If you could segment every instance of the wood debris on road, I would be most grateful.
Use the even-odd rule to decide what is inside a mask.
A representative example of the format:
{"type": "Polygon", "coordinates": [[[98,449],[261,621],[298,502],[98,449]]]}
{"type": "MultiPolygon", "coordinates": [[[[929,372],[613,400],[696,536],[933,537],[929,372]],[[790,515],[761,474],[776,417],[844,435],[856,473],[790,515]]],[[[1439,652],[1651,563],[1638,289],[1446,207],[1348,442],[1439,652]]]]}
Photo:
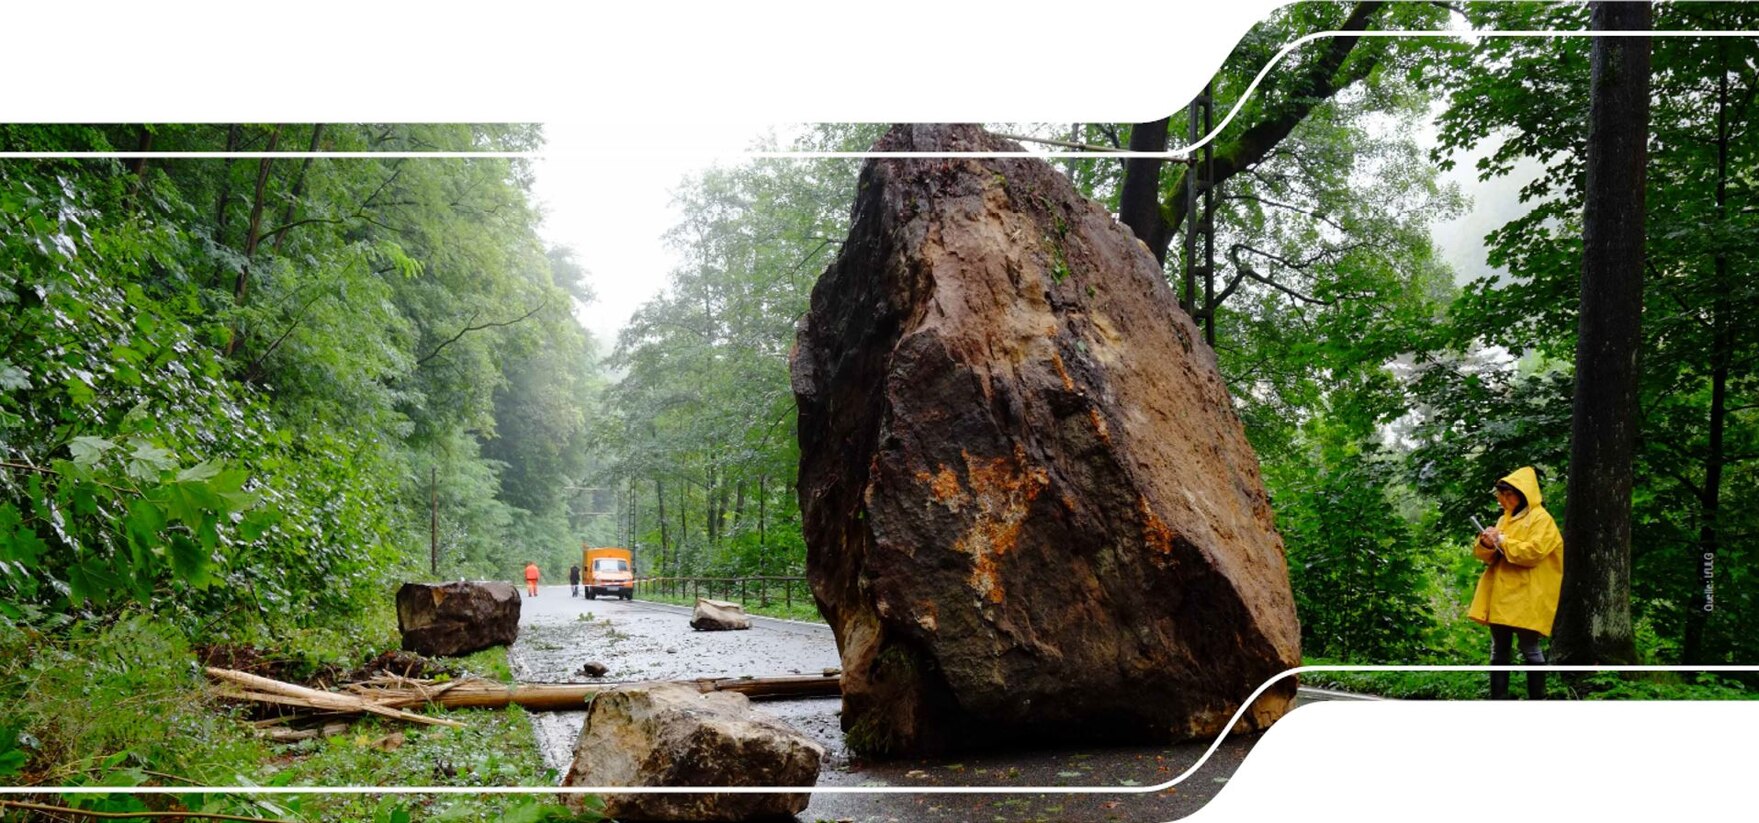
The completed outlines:
{"type": "Polygon", "coordinates": [[[254,722],[263,736],[280,743],[333,734],[329,726],[319,729],[271,728],[321,716],[372,714],[418,724],[463,727],[459,721],[408,711],[423,707],[496,709],[516,705],[530,711],[584,710],[586,702],[606,688],[638,686],[645,683],[676,682],[704,692],[737,692],[753,699],[795,699],[841,695],[840,675],[711,678],[671,681],[635,681],[611,683],[505,683],[473,677],[442,681],[410,678],[383,672],[365,681],[343,685],[341,691],[324,691],[234,670],[209,667],[206,673],[218,683],[218,697],[294,709],[295,713],[254,722]],[[312,710],[312,715],[300,713],[299,709],[312,710]]]}

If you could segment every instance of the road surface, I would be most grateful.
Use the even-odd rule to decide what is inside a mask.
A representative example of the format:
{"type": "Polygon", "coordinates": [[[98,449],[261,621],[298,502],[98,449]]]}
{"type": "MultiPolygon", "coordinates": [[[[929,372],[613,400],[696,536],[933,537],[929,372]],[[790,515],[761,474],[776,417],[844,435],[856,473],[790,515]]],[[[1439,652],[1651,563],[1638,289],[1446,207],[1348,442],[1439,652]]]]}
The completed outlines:
{"type": "MultiPolygon", "coordinates": [[[[565,586],[545,586],[538,597],[523,600],[520,637],[509,653],[515,676],[527,681],[588,682],[814,674],[840,665],[833,638],[827,626],[756,617],[751,631],[697,632],[688,627],[688,608],[637,601],[571,599],[565,586]],[[591,660],[610,667],[602,681],[580,674],[581,666],[591,660]]],[[[1039,786],[1144,786],[1165,782],[1199,760],[1211,741],[1164,746],[1054,749],[966,755],[953,758],[875,762],[852,756],[843,743],[839,723],[839,698],[758,702],[757,707],[776,716],[818,741],[828,751],[818,785],[858,787],[1039,786]]],[[[1189,815],[1220,790],[1257,738],[1232,734],[1202,768],[1170,791],[1148,793],[1082,794],[1051,792],[1040,794],[815,794],[801,821],[856,821],[866,823],[921,821],[1165,821],[1189,815]]],[[[546,764],[565,774],[585,712],[533,713],[546,764]]],[[[1303,688],[1296,703],[1338,697],[1303,688]]]]}

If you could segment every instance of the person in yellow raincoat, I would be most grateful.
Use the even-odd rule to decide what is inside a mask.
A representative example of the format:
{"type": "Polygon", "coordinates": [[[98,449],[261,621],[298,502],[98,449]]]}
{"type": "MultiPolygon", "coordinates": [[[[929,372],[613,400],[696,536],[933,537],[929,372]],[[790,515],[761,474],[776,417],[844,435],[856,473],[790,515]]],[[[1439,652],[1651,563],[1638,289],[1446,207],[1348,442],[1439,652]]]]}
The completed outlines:
{"type": "MultiPolygon", "coordinates": [[[[1563,568],[1563,543],[1557,524],[1543,507],[1537,472],[1531,467],[1522,467],[1499,480],[1494,491],[1503,512],[1495,526],[1482,530],[1473,546],[1474,555],[1485,564],[1467,617],[1490,628],[1492,637],[1491,664],[1509,664],[1511,640],[1517,640],[1527,666],[1543,666],[1546,661],[1540,646],[1540,636],[1549,637],[1557,608],[1563,568]]],[[[1544,699],[1546,679],[1544,670],[1528,672],[1528,699],[1544,699]]],[[[1491,672],[1491,699],[1508,699],[1509,672],[1491,672]]]]}

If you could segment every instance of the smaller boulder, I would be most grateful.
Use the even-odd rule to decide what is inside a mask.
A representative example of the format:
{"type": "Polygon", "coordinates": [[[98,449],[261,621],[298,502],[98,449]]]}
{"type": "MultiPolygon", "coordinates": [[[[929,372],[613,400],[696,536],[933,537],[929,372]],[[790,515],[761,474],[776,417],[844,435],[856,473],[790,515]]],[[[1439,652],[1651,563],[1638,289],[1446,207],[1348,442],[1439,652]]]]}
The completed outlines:
{"type": "Polygon", "coordinates": [[[608,666],[602,663],[594,661],[590,661],[583,664],[578,673],[587,677],[596,678],[603,677],[608,671],[608,666]]]}
{"type": "Polygon", "coordinates": [[[459,656],[495,646],[511,644],[517,637],[521,605],[520,593],[510,584],[499,582],[459,582],[443,584],[406,583],[397,591],[396,602],[402,649],[427,656],[459,656]]]}
{"type": "Polygon", "coordinates": [[[740,604],[698,597],[689,626],[700,631],[743,630],[749,629],[751,625],[749,618],[740,604]]]}
{"type": "MultiPolygon", "coordinates": [[[[777,720],[754,710],[745,695],[726,692],[701,693],[683,684],[661,683],[606,689],[591,702],[564,786],[815,786],[824,751],[816,742],[777,720]]],[[[603,816],[622,821],[749,821],[792,817],[807,807],[811,793],[606,794],[603,816]]],[[[585,810],[586,797],[575,794],[563,798],[577,812],[585,810]]]]}

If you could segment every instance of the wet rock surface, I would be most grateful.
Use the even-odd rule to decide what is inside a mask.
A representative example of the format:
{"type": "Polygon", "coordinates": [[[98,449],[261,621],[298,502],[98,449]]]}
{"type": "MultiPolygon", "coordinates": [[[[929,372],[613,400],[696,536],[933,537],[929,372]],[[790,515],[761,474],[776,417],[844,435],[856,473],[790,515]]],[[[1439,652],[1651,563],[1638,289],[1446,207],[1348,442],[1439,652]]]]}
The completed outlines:
{"type": "MultiPolygon", "coordinates": [[[[814,290],[792,361],[802,456],[799,485],[812,589],[839,640],[844,674],[844,728],[857,751],[905,756],[971,745],[1055,740],[1163,742],[1214,735],[1260,682],[1299,662],[1299,635],[1283,552],[1257,465],[1213,360],[1146,249],[1100,206],[1079,196],[1063,176],[1038,159],[870,159],[862,170],[849,238],[814,290]]],[[[968,126],[915,125],[895,127],[875,148],[884,151],[1018,151],[1020,146],[968,126]]],[[[1287,680],[1254,703],[1241,727],[1261,729],[1284,713],[1295,689],[1287,680]]]]}
{"type": "Polygon", "coordinates": [[[693,610],[690,626],[694,629],[704,631],[748,630],[751,625],[749,617],[745,613],[743,607],[736,603],[698,598],[693,610]]]}
{"type": "MultiPolygon", "coordinates": [[[[732,693],[701,693],[691,686],[665,683],[612,688],[598,695],[592,703],[564,786],[814,786],[824,752],[818,744],[769,715],[755,711],[746,696],[732,693]]],[[[747,821],[789,817],[807,808],[809,793],[607,794],[603,814],[621,820],[747,821]]],[[[583,797],[570,795],[570,805],[578,811],[584,809],[583,797]]]]}
{"type": "Polygon", "coordinates": [[[396,604],[402,649],[425,656],[459,656],[495,646],[511,644],[517,638],[520,620],[521,597],[512,585],[500,582],[460,582],[441,584],[406,583],[397,591],[396,604]]]}

